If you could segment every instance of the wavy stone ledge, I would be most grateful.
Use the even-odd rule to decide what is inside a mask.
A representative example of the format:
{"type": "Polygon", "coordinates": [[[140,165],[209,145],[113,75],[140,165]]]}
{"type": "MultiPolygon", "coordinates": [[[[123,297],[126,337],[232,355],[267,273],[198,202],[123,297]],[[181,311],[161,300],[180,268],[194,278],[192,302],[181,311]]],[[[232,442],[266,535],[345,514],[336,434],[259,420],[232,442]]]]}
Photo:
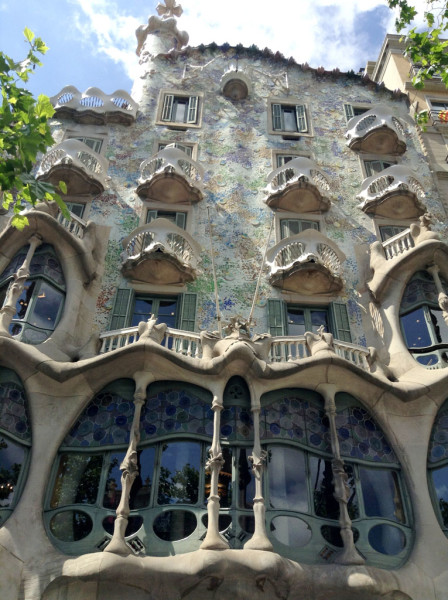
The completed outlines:
{"type": "Polygon", "coordinates": [[[171,557],[141,557],[129,556],[124,558],[107,553],[90,554],[65,562],[61,573],[46,589],[41,600],[107,600],[181,600],[222,600],[230,598],[234,600],[319,600],[323,598],[329,600],[413,600],[401,590],[397,575],[393,572],[373,568],[331,565],[315,566],[299,564],[273,553],[253,550],[234,550],[214,551],[200,550],[195,552],[171,557]]]}

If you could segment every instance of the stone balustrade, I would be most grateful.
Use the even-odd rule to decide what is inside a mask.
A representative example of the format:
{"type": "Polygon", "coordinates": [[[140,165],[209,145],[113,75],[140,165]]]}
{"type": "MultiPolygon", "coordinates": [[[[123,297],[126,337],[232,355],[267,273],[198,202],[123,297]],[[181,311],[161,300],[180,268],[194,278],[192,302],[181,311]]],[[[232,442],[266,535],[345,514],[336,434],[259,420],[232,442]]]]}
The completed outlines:
{"type": "Polygon", "coordinates": [[[409,228],[401,232],[396,235],[389,238],[382,243],[383,248],[386,259],[389,260],[401,255],[409,250],[415,246],[414,240],[413,239],[409,228]]]}
{"type": "Polygon", "coordinates": [[[269,174],[267,182],[265,203],[272,208],[281,208],[285,210],[294,210],[298,212],[325,211],[330,208],[330,201],[328,197],[330,190],[330,184],[324,173],[318,169],[313,161],[305,157],[297,157],[286,163],[269,174]]]}
{"type": "Polygon", "coordinates": [[[177,148],[169,146],[160,151],[154,156],[142,163],[140,167],[140,173],[139,184],[136,191],[142,197],[154,197],[161,201],[180,203],[197,202],[203,198],[202,183],[204,175],[204,169],[183,151],[177,148]]]}
{"type": "Polygon", "coordinates": [[[410,169],[401,165],[394,165],[364,180],[360,192],[356,198],[361,201],[359,208],[365,212],[391,218],[416,218],[425,212],[425,207],[420,200],[426,196],[423,186],[410,169]]]}
{"type": "MultiPolygon", "coordinates": [[[[286,362],[308,358],[311,354],[307,346],[305,336],[280,336],[272,338],[269,362],[286,362]]],[[[199,333],[167,328],[164,336],[161,345],[178,354],[198,359],[202,359],[202,345],[199,333]]],[[[107,353],[139,342],[138,326],[118,330],[105,332],[100,335],[101,345],[100,354],[107,353]]],[[[364,370],[369,371],[369,365],[367,359],[370,351],[365,347],[334,339],[334,350],[337,355],[364,370]]]]}
{"type": "Polygon", "coordinates": [[[64,87],[61,91],[50,99],[58,117],[69,117],[80,123],[93,124],[101,124],[113,122],[118,122],[128,125],[134,122],[137,115],[138,105],[131,97],[128,93],[123,90],[117,90],[112,95],[107,95],[98,88],[92,86],[82,93],[74,86],[69,85],[64,87]]]}
{"type": "Polygon", "coordinates": [[[57,220],[62,226],[76,237],[83,240],[85,230],[87,225],[81,218],[70,212],[70,219],[65,218],[60,210],[57,215],[57,220]]]}
{"type": "Polygon", "coordinates": [[[406,150],[405,133],[404,128],[400,120],[392,114],[389,108],[383,105],[376,105],[366,112],[352,118],[348,123],[348,129],[346,134],[347,144],[352,150],[382,154],[402,155],[406,150]]]}
{"type": "Polygon", "coordinates": [[[94,187],[98,194],[106,188],[106,175],[108,167],[108,161],[85,144],[77,139],[66,139],[61,143],[51,148],[43,157],[36,175],[39,178],[49,180],[53,183],[57,184],[59,180],[65,181],[69,189],[69,193],[86,193],[84,186],[80,189],[77,182],[73,181],[73,171],[77,171],[84,175],[83,179],[88,179],[90,183],[89,187],[94,187]],[[58,170],[57,182],[52,181],[52,171],[58,170]],[[72,186],[76,186],[76,190],[70,190],[72,186]]]}

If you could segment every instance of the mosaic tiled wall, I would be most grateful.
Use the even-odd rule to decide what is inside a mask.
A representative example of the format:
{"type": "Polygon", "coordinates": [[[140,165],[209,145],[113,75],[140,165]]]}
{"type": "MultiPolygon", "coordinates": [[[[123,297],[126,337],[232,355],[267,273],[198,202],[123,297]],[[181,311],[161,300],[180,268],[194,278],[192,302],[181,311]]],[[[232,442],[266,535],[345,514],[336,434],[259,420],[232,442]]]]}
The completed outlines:
{"type": "MultiPolygon", "coordinates": [[[[339,298],[328,298],[348,303],[353,342],[364,344],[366,340],[363,330],[359,291],[364,287],[356,254],[356,248],[376,240],[373,219],[359,210],[357,197],[363,178],[359,156],[345,145],[346,121],[343,103],[381,103],[390,105],[392,110],[406,125],[407,151],[399,162],[416,171],[427,192],[425,203],[438,221],[443,220],[432,178],[404,99],[371,85],[362,85],[356,76],[320,77],[317,73],[258,55],[253,58],[240,57],[238,65],[250,79],[253,87],[248,99],[233,102],[220,94],[220,78],[235,60],[235,50],[192,51],[173,60],[161,57],[141,66],[147,73],[135,86],[133,96],[140,104],[137,122],[131,127],[111,126],[106,156],[109,160],[109,188],[94,200],[89,218],[112,226],[101,292],[97,304],[96,324],[100,331],[108,329],[116,288],[127,285],[120,272],[121,242],[139,223],[145,205],[135,192],[141,162],[153,155],[158,140],[198,143],[198,161],[205,170],[205,199],[190,209],[188,229],[202,247],[201,275],[187,289],[198,293],[197,325],[199,329],[217,329],[208,235],[207,204],[211,211],[219,291],[224,320],[238,313],[248,317],[273,213],[263,202],[267,177],[273,169],[273,151],[308,154],[327,175],[331,183],[332,207],[323,216],[321,232],[336,243],[348,258],[343,265],[344,290],[339,298]],[[202,127],[176,131],[155,124],[160,90],[168,88],[187,94],[203,93],[202,127]],[[267,135],[267,116],[268,98],[291,98],[291,104],[307,104],[313,136],[303,136],[297,141],[284,141],[280,135],[267,135]]],[[[266,303],[268,298],[280,297],[280,292],[269,285],[265,271],[254,315],[254,331],[263,332],[268,330],[266,303]]],[[[273,233],[269,245],[277,243],[273,233]]],[[[306,303],[314,303],[311,296],[306,303]]]]}

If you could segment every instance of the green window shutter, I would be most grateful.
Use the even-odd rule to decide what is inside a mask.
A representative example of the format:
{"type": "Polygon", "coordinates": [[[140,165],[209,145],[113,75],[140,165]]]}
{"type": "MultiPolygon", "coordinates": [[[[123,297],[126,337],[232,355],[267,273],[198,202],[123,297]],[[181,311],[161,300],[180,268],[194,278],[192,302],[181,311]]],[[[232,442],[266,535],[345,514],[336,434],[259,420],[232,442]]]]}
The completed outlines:
{"type": "Polygon", "coordinates": [[[272,104],[272,120],[273,130],[281,130],[283,129],[282,122],[282,114],[281,105],[279,104],[272,104]]]}
{"type": "Polygon", "coordinates": [[[156,210],[149,210],[147,211],[146,220],[146,224],[148,224],[157,219],[158,211],[156,210]]]}
{"type": "Polygon", "coordinates": [[[296,108],[296,112],[297,128],[299,132],[307,132],[308,128],[306,112],[305,106],[301,105],[298,105],[294,108],[296,108]]]}
{"type": "Polygon", "coordinates": [[[178,227],[182,229],[185,229],[186,223],[186,214],[181,212],[177,212],[176,215],[175,222],[178,227]]]}
{"type": "Polygon", "coordinates": [[[197,295],[196,293],[186,293],[181,295],[181,304],[179,317],[178,319],[179,329],[186,331],[195,331],[196,317],[197,295]]]}
{"type": "Polygon", "coordinates": [[[132,290],[127,288],[117,289],[117,292],[113,309],[112,314],[110,326],[110,330],[114,330],[121,329],[127,326],[128,317],[129,309],[131,303],[132,295],[132,290]]]}
{"type": "Polygon", "coordinates": [[[174,95],[168,94],[164,95],[164,100],[162,114],[162,120],[165,121],[172,121],[172,116],[174,99],[174,95]]]}
{"type": "Polygon", "coordinates": [[[282,336],[287,335],[286,327],[286,323],[284,302],[279,299],[268,299],[267,307],[268,311],[268,317],[269,333],[273,336],[282,336]]]}
{"type": "Polygon", "coordinates": [[[344,107],[346,119],[348,121],[355,116],[353,108],[353,106],[349,104],[344,104],[344,107]]]}
{"type": "Polygon", "coordinates": [[[336,339],[347,342],[352,342],[348,315],[347,308],[346,304],[334,302],[330,304],[330,312],[332,324],[332,332],[335,338],[336,339]]]}
{"type": "Polygon", "coordinates": [[[198,96],[190,96],[188,104],[187,124],[188,123],[195,124],[197,121],[198,98],[198,96]]]}

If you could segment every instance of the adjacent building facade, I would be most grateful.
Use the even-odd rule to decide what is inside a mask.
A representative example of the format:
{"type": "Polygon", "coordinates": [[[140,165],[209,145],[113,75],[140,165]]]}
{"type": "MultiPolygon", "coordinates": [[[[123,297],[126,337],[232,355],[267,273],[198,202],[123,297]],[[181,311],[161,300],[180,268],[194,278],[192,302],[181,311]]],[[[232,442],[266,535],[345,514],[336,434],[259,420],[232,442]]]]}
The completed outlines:
{"type": "Polygon", "coordinates": [[[18,232],[3,215],[0,242],[0,555],[2,600],[130,600],[219,599],[441,600],[448,597],[448,406],[446,400],[448,325],[446,209],[426,146],[409,113],[408,97],[355,74],[313,69],[265,49],[211,45],[192,48],[177,23],[181,7],[169,1],[136,32],[141,73],[131,95],[65,87],[53,100],[55,144],[38,164],[37,177],[46,182],[66,182],[70,221],[54,206],[42,204],[27,213],[29,226],[18,232]]]}

